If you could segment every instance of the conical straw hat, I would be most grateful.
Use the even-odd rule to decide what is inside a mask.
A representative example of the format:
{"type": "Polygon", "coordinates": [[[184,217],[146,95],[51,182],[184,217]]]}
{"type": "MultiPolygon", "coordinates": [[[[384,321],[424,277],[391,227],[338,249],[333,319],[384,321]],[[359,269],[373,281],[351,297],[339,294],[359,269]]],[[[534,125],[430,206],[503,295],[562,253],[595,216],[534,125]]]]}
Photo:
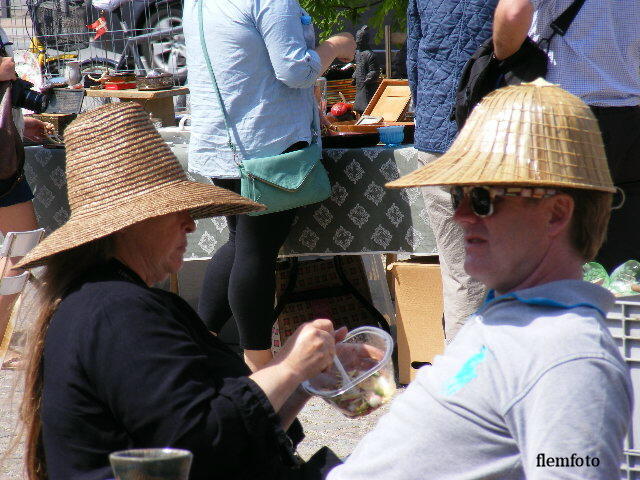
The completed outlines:
{"type": "Polygon", "coordinates": [[[533,82],[499,89],[484,98],[475,108],[449,150],[439,158],[423,167],[386,185],[391,188],[413,187],[431,185],[496,185],[561,187],[615,192],[608,167],[599,126],[589,107],[578,98],[557,86],[539,79],[533,82]]]}
{"type": "Polygon", "coordinates": [[[188,180],[178,160],[153,126],[147,113],[135,102],[122,102],[103,106],[81,115],[67,127],[64,134],[67,160],[66,167],[68,197],[71,213],[67,222],[48,236],[20,262],[20,266],[29,268],[44,264],[48,257],[106,236],[147,219],[181,211],[189,211],[194,219],[220,215],[231,215],[263,210],[263,206],[225,189],[188,180]]]}

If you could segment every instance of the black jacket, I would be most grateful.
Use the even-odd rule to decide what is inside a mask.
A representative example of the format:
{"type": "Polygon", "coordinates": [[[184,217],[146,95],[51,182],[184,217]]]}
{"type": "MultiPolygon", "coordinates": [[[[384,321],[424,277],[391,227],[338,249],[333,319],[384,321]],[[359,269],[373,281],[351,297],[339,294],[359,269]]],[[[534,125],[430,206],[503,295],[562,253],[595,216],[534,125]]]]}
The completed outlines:
{"type": "MultiPolygon", "coordinates": [[[[84,279],[61,303],[53,318],[46,336],[44,356],[44,387],[42,409],[43,431],[49,480],[102,480],[113,477],[108,460],[109,452],[130,448],[171,446],[191,450],[194,456],[190,480],[219,479],[297,478],[298,469],[294,468],[293,443],[280,426],[278,417],[262,390],[246,376],[251,372],[240,358],[207,330],[195,311],[179,297],[165,291],[147,287],[134,272],[115,260],[84,279]]],[[[295,443],[303,438],[300,426],[296,421],[288,432],[295,443]]]]}

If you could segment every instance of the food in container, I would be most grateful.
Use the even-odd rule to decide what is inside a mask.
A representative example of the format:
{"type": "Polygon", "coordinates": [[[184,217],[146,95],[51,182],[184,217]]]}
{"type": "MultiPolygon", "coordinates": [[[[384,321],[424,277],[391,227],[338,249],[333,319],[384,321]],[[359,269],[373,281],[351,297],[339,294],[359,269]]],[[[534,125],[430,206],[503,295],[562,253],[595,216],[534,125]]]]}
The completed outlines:
{"type": "Polygon", "coordinates": [[[370,413],[391,400],[396,390],[392,357],[393,341],[390,335],[382,330],[374,327],[360,327],[350,332],[343,341],[336,345],[336,354],[348,376],[345,380],[334,366],[315,377],[303,383],[303,387],[310,393],[321,397],[349,417],[358,417],[370,413]]]}

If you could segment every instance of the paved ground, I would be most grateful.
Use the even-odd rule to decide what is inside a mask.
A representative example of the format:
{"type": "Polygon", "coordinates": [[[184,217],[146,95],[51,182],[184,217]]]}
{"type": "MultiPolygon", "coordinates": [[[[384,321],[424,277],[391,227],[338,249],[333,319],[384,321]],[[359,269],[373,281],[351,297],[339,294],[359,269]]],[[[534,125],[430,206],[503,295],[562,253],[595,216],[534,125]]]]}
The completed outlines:
{"type": "MultiPolygon", "coordinates": [[[[357,443],[375,424],[380,416],[388,409],[388,405],[383,407],[369,415],[358,419],[348,419],[319,398],[313,398],[305,407],[299,417],[305,429],[306,437],[299,447],[299,452],[302,457],[307,459],[322,446],[328,445],[340,458],[350,454],[357,443]]],[[[21,480],[25,478],[22,472],[22,444],[7,453],[8,447],[16,441],[17,418],[18,406],[21,399],[23,378],[20,372],[0,370],[0,456],[3,460],[0,465],[0,480],[21,480]]],[[[25,321],[29,314],[31,300],[28,296],[23,302],[18,329],[22,328],[25,321]]]]}
{"type": "Polygon", "coordinates": [[[2,370],[0,374],[0,458],[2,461],[0,465],[0,479],[5,480],[22,480],[25,478],[22,472],[22,451],[21,444],[9,452],[7,450],[16,438],[17,408],[21,397],[22,387],[20,384],[15,389],[18,378],[22,378],[18,373],[10,371],[2,370]]]}

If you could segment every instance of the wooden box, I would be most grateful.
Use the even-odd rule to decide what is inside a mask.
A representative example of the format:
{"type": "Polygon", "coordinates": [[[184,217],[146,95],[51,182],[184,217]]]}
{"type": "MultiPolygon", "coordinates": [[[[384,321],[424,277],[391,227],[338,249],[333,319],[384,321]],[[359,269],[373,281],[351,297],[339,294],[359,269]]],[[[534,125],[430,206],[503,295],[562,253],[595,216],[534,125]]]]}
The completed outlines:
{"type": "Polygon", "coordinates": [[[413,137],[414,121],[408,121],[407,113],[411,97],[409,85],[407,80],[383,79],[364,112],[363,115],[382,117],[382,122],[375,124],[359,125],[355,125],[356,121],[338,122],[331,124],[329,128],[337,132],[344,133],[377,133],[377,128],[382,126],[401,125],[405,125],[405,142],[413,137]]]}
{"type": "Polygon", "coordinates": [[[383,79],[371,100],[362,114],[367,115],[382,117],[385,124],[392,122],[401,122],[406,120],[406,113],[410,103],[411,95],[410,88],[407,80],[383,79]]]}
{"type": "Polygon", "coordinates": [[[328,107],[338,102],[343,102],[340,92],[344,96],[345,102],[353,104],[355,101],[355,95],[356,91],[351,78],[335,80],[327,80],[326,98],[328,107]]]}

